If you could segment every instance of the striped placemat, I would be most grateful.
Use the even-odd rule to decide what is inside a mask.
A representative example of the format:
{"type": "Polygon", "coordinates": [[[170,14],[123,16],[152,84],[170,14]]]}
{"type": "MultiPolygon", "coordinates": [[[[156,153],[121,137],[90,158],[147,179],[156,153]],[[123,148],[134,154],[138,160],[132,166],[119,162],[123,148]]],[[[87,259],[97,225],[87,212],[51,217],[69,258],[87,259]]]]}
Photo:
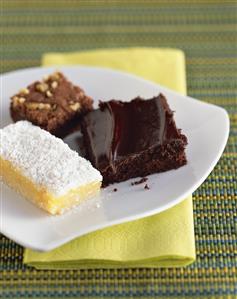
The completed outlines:
{"type": "Polygon", "coordinates": [[[237,298],[237,234],[236,230],[237,214],[237,189],[236,174],[237,152],[237,1],[188,1],[184,0],[174,1],[157,0],[115,1],[38,0],[33,1],[1,0],[2,15],[0,19],[1,41],[1,72],[32,66],[39,65],[42,54],[46,52],[73,51],[98,48],[138,46],[173,47],[183,49],[186,53],[188,94],[201,100],[222,106],[229,112],[231,123],[231,131],[229,141],[221,160],[206,181],[194,194],[194,214],[197,257],[197,261],[187,268],[175,269],[145,269],[40,271],[23,266],[22,261],[23,248],[4,237],[0,236],[0,297],[5,298],[69,298],[84,297],[88,298],[103,297],[114,298],[135,297],[188,298],[192,297],[219,298],[237,298]]]}

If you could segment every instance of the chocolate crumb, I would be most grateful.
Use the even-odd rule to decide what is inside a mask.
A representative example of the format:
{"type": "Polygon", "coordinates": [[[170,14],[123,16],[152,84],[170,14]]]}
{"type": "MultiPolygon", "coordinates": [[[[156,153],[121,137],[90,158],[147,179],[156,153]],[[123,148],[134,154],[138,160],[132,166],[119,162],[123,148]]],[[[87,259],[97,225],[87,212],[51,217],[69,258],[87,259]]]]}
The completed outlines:
{"type": "Polygon", "coordinates": [[[145,190],[149,190],[150,189],[148,185],[146,183],[144,187],[145,190]]]}
{"type": "Polygon", "coordinates": [[[116,192],[117,192],[117,188],[114,188],[113,191],[116,192]]]}
{"type": "Polygon", "coordinates": [[[149,179],[146,177],[141,178],[140,180],[132,182],[131,184],[132,186],[135,185],[141,184],[147,181],[149,179]]]}

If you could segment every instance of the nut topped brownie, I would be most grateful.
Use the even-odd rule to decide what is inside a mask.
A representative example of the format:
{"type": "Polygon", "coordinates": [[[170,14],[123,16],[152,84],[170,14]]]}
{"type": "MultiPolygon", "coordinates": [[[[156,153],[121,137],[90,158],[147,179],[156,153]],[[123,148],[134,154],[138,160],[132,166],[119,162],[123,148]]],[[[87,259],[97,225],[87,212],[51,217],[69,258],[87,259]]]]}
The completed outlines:
{"type": "Polygon", "coordinates": [[[105,186],[111,183],[123,181],[135,177],[143,177],[153,173],[175,169],[187,163],[185,152],[185,148],[187,144],[187,139],[176,126],[171,109],[170,109],[166,99],[161,93],[159,96],[146,100],[139,97],[129,102],[125,102],[113,100],[106,102],[100,102],[99,109],[93,110],[83,117],[81,127],[88,158],[92,163],[101,173],[103,177],[103,185],[105,186]]]}
{"type": "Polygon", "coordinates": [[[67,133],[74,126],[74,122],[78,122],[78,117],[79,117],[92,109],[92,99],[88,96],[85,93],[80,87],[74,85],[66,79],[66,77],[60,72],[56,72],[46,77],[41,81],[35,82],[27,87],[20,90],[18,94],[14,95],[11,99],[11,104],[10,109],[12,118],[14,121],[27,120],[40,127],[59,137],[64,137],[67,133]]]}

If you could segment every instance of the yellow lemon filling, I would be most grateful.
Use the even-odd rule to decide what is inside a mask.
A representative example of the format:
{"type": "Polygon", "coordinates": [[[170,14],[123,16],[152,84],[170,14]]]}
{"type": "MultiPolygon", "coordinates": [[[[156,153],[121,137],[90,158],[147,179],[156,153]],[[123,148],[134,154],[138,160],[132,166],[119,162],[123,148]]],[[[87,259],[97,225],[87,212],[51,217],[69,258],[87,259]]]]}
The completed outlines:
{"type": "Polygon", "coordinates": [[[35,185],[30,179],[25,176],[8,161],[3,159],[0,156],[0,174],[4,182],[16,191],[18,192],[26,198],[34,203],[41,208],[45,210],[51,214],[61,214],[65,211],[94,196],[100,193],[101,182],[98,181],[86,184],[74,189],[69,190],[66,194],[62,196],[56,197],[49,192],[49,191],[44,189],[40,186],[35,185]]]}

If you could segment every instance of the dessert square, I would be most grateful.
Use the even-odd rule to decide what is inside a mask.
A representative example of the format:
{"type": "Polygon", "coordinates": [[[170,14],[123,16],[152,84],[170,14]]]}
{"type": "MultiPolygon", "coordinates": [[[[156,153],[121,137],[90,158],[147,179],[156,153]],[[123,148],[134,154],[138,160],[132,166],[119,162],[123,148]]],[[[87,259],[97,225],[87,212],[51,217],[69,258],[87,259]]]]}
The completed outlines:
{"type": "Polygon", "coordinates": [[[79,156],[76,152],[71,150],[62,140],[56,137],[27,121],[19,121],[0,130],[0,136],[1,140],[0,149],[0,164],[1,162],[0,174],[4,182],[41,208],[52,214],[60,214],[87,199],[99,193],[102,179],[99,171],[92,167],[91,163],[85,159],[79,156]]]}
{"type": "Polygon", "coordinates": [[[38,81],[19,91],[20,92],[11,98],[11,103],[10,108],[11,116],[14,121],[27,120],[37,125],[58,137],[63,137],[67,135],[75,125],[74,123],[78,123],[78,118],[92,109],[93,100],[79,87],[69,82],[63,74],[59,72],[56,72],[51,75],[44,78],[42,81],[38,81]]]}
{"type": "Polygon", "coordinates": [[[154,173],[175,169],[187,163],[185,152],[185,147],[187,143],[187,139],[176,126],[174,121],[173,114],[164,95],[160,94],[159,96],[146,100],[139,97],[127,102],[112,100],[108,102],[100,102],[99,109],[92,111],[85,116],[81,122],[81,126],[87,157],[91,162],[101,173],[103,177],[103,185],[105,186],[111,183],[124,181],[134,177],[145,176],[154,173]]]}

